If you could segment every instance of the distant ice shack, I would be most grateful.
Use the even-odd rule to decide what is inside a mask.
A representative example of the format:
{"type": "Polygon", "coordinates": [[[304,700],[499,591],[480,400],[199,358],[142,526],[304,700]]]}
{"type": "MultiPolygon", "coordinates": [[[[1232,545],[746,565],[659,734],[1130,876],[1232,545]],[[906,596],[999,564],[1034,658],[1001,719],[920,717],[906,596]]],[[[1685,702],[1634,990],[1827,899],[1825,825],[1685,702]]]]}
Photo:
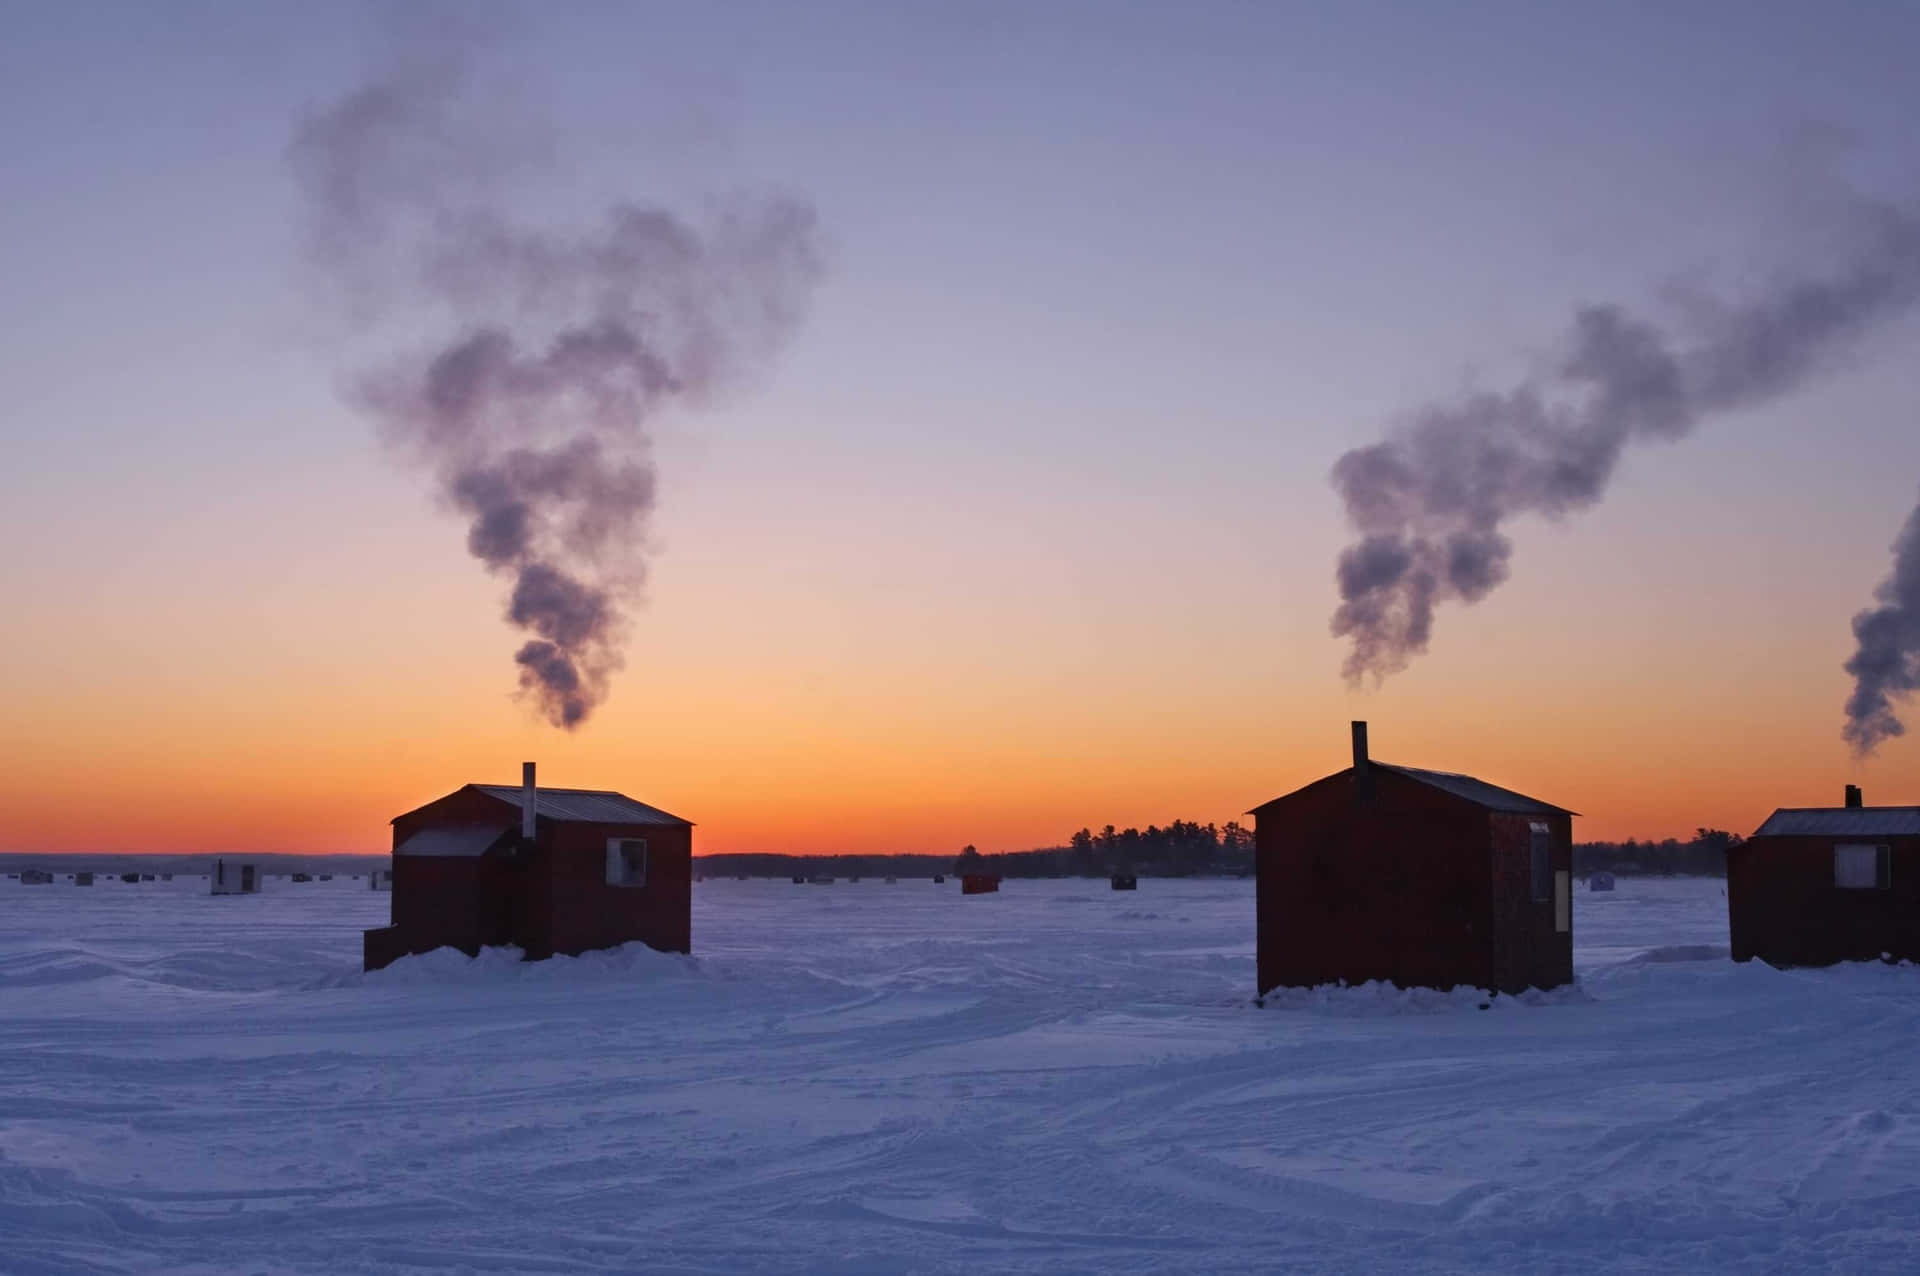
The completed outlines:
{"type": "Polygon", "coordinates": [[[1257,992],[1262,996],[1275,987],[1383,980],[1402,986],[1470,986],[1511,992],[1572,982],[1571,811],[1464,775],[1386,764],[1370,759],[1365,721],[1352,723],[1353,765],[1255,808],[1257,891],[1257,992]]]}
{"type": "Polygon", "coordinates": [[[639,941],[666,952],[690,951],[692,823],[613,791],[537,788],[533,762],[524,764],[522,786],[472,784],[393,819],[391,926],[364,931],[364,969],[379,969],[404,956],[449,945],[474,955],[484,946],[513,945],[531,960],[639,941]]]}

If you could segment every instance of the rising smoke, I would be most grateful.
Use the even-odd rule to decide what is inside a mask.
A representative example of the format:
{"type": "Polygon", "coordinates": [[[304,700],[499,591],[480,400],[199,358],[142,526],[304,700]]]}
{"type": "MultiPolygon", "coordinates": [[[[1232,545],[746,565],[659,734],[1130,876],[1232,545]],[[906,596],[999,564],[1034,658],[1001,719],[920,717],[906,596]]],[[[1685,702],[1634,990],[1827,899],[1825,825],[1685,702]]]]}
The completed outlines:
{"type": "Polygon", "coordinates": [[[603,701],[621,665],[627,612],[640,595],[657,476],[649,454],[648,423],[668,405],[697,405],[764,365],[797,323],[820,271],[811,209],[788,198],[734,198],[693,219],[638,203],[618,201],[590,227],[558,230],[515,216],[511,179],[552,160],[540,129],[528,120],[497,118],[498,96],[482,99],[465,66],[432,59],[398,67],[299,123],[288,153],[308,213],[311,250],[325,277],[390,351],[354,372],[348,397],[372,416],[390,447],[433,472],[441,500],[469,520],[467,548],[487,569],[511,581],[505,616],[528,636],[515,655],[521,689],[554,726],[576,728],[603,701]]]}
{"type": "Polygon", "coordinates": [[[1886,740],[1904,734],[1905,727],[1894,712],[1894,703],[1920,689],[1920,508],[1914,509],[1893,547],[1894,565],[1891,574],[1874,591],[1880,605],[1857,613],[1851,622],[1858,646],[1844,668],[1855,678],[1855,687],[1847,702],[1843,737],[1864,757],[1886,740]]]}
{"type": "Polygon", "coordinates": [[[1836,267],[1779,280],[1743,304],[1692,304],[1683,320],[1665,328],[1609,305],[1579,308],[1552,367],[1509,390],[1426,407],[1388,440],[1344,453],[1331,473],[1358,537],[1337,560],[1340,604],[1330,628],[1352,643],[1343,671],[1350,682],[1385,679],[1427,648],[1438,603],[1479,601],[1508,578],[1512,549],[1505,526],[1526,513],[1558,518],[1601,499],[1625,448],[1636,441],[1678,439],[1714,413],[1751,406],[1791,391],[1871,329],[1920,301],[1920,219],[1910,210],[1877,206],[1859,211],[1856,242],[1836,267]]]}

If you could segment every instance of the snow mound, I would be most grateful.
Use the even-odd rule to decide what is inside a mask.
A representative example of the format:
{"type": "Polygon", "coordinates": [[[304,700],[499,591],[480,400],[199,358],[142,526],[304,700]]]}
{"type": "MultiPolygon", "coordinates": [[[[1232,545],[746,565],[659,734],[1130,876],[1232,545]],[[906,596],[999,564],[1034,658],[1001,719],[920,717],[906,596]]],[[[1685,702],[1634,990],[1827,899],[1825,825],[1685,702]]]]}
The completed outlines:
{"type": "Polygon", "coordinates": [[[1306,988],[1281,988],[1270,991],[1261,1001],[1267,1009],[1315,1011],[1340,1017],[1370,1017],[1439,1014],[1500,1009],[1515,1006],[1539,1007],[1590,1003],[1592,999],[1575,984],[1549,990],[1529,989],[1516,995],[1503,995],[1476,988],[1458,987],[1448,990],[1420,987],[1401,988],[1387,981],[1369,981],[1358,985],[1332,984],[1306,988]]]}
{"type": "Polygon", "coordinates": [[[543,961],[528,962],[518,947],[488,947],[473,957],[448,946],[427,953],[403,957],[382,970],[365,972],[360,978],[370,982],[402,986],[514,983],[527,984],[577,984],[597,982],[630,982],[639,976],[650,979],[695,977],[702,972],[697,959],[683,954],[664,953],[637,942],[576,956],[556,956],[543,961]]]}
{"type": "Polygon", "coordinates": [[[0,957],[0,988],[35,987],[85,982],[124,974],[120,964],[83,949],[71,948],[31,950],[0,957]]]}
{"type": "Polygon", "coordinates": [[[1685,944],[1656,947],[1647,949],[1628,959],[1627,964],[1698,962],[1723,960],[1730,958],[1730,948],[1726,946],[1703,944],[1685,944]]]}

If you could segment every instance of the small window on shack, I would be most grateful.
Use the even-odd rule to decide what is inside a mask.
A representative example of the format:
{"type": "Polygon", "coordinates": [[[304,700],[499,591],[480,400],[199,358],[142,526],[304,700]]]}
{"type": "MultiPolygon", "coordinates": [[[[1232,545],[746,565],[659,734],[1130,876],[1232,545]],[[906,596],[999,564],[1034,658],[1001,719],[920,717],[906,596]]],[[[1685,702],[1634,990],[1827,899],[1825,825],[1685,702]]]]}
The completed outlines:
{"type": "Polygon", "coordinates": [[[1844,889],[1890,889],[1890,848],[1884,845],[1839,844],[1834,847],[1834,886],[1844,889]]]}
{"type": "Polygon", "coordinates": [[[1533,822],[1529,824],[1530,836],[1531,888],[1533,901],[1546,902],[1553,898],[1552,839],[1549,825],[1543,822],[1533,822]]]}
{"type": "Polygon", "coordinates": [[[647,842],[643,839],[609,839],[607,847],[606,878],[608,884],[619,886],[642,887],[646,886],[647,856],[647,842]]]}

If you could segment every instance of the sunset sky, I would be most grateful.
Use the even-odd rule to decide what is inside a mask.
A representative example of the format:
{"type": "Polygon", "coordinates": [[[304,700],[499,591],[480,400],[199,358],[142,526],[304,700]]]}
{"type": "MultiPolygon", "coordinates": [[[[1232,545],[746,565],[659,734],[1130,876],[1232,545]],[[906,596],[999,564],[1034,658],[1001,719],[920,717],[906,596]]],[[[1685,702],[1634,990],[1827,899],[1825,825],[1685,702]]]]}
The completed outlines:
{"type": "Polygon", "coordinates": [[[1655,4],[593,4],[506,8],[479,53],[563,139],[574,167],[533,199],[542,218],[583,223],[616,196],[692,208],[719,192],[775,190],[811,203],[827,252],[809,311],[767,370],[705,409],[668,412],[652,424],[659,488],[648,583],[609,702],[573,734],[545,725],[516,696],[503,584],[466,555],[463,524],[340,393],[353,364],[312,280],[285,154],[295,122],[360,84],[397,38],[378,8],[293,3],[0,5],[0,587],[0,851],[384,851],[389,817],[469,781],[512,782],[528,758],[550,785],[617,789],[695,821],[698,852],[993,851],[1057,844],[1082,825],[1221,821],[1346,764],[1348,719],[1369,719],[1376,757],[1476,775],[1578,810],[1577,839],[1752,830],[1775,806],[1836,804],[1850,781],[1873,803],[1920,803],[1920,740],[1912,733],[1857,761],[1840,738],[1852,633],[1920,490],[1920,318],[1885,324],[1797,393],[1628,452],[1604,502],[1560,521],[1516,520],[1513,580],[1475,606],[1442,608],[1429,652],[1375,690],[1342,682],[1333,563],[1350,536],[1329,468],[1430,401],[1509,383],[1552,353],[1575,304],[1608,301],[1660,316],[1698,289],[1728,294],[1819,249],[1825,196],[1839,183],[1912,204],[1920,175],[1920,6],[1729,3],[1655,4]]]}

